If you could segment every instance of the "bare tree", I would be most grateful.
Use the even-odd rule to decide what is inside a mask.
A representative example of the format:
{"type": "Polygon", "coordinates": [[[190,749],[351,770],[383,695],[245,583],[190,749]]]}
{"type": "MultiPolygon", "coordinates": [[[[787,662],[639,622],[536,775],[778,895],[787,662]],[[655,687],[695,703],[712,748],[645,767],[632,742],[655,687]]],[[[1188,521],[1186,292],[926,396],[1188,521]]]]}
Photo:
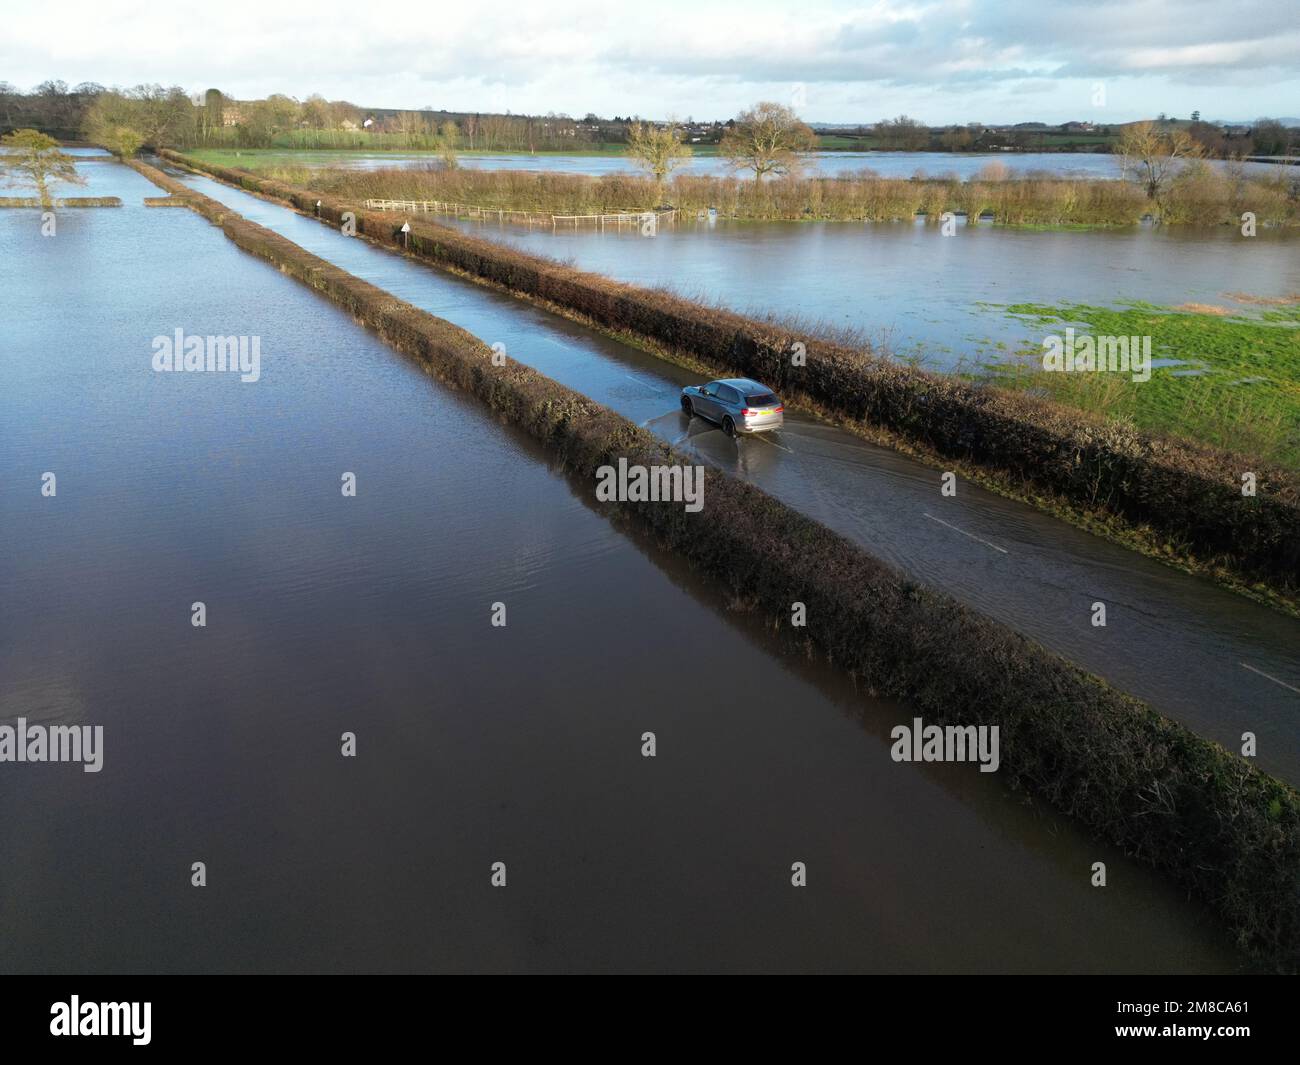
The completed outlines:
{"type": "Polygon", "coordinates": [[[1260,118],[1254,125],[1251,131],[1254,153],[1267,156],[1280,156],[1286,154],[1289,146],[1288,130],[1282,123],[1274,119],[1260,118]]]}
{"type": "Polygon", "coordinates": [[[309,95],[301,107],[301,121],[309,128],[318,130],[331,128],[331,117],[329,111],[329,104],[320,93],[309,95]]]}
{"type": "Polygon", "coordinates": [[[1201,157],[1205,150],[1185,129],[1177,128],[1163,130],[1154,123],[1147,121],[1124,126],[1113,151],[1120,156],[1122,172],[1143,186],[1149,198],[1159,203],[1173,176],[1185,161],[1201,157]]]}
{"type": "Polygon", "coordinates": [[[10,185],[29,185],[34,188],[44,209],[53,206],[48,186],[58,182],[84,186],[87,181],[76,172],[74,159],[60,150],[58,142],[47,135],[32,129],[20,129],[0,138],[0,144],[8,151],[0,160],[10,185]]]}
{"type": "Polygon", "coordinates": [[[460,136],[460,129],[455,121],[448,119],[442,123],[439,141],[439,153],[444,166],[450,170],[459,168],[458,151],[460,136]]]}
{"type": "Polygon", "coordinates": [[[411,111],[401,111],[396,117],[395,122],[397,129],[402,135],[406,144],[410,146],[414,145],[421,134],[427,132],[428,126],[426,119],[419,112],[411,111]]]}
{"type": "Polygon", "coordinates": [[[968,127],[954,126],[945,130],[940,136],[940,141],[944,148],[950,151],[957,151],[969,149],[974,141],[974,135],[968,127]]]}
{"type": "Polygon", "coordinates": [[[204,94],[204,102],[198,114],[201,138],[204,144],[208,142],[221,131],[224,125],[224,97],[220,90],[213,88],[208,88],[204,94]]]}
{"type": "Polygon", "coordinates": [[[929,129],[922,123],[903,114],[892,120],[886,119],[876,124],[875,132],[883,145],[909,151],[923,150],[929,143],[929,129]]]}
{"type": "Polygon", "coordinates": [[[193,132],[195,125],[195,109],[186,91],[176,85],[166,90],[158,85],[139,85],[124,94],[133,103],[134,121],[129,125],[139,130],[144,142],[156,148],[182,142],[193,132]]]}
{"type": "Polygon", "coordinates": [[[679,129],[672,123],[662,128],[657,127],[652,123],[643,123],[638,121],[633,123],[628,132],[628,155],[633,159],[654,178],[656,186],[656,200],[661,203],[665,184],[672,171],[692,156],[691,149],[682,143],[679,129]]]}
{"type": "Polygon", "coordinates": [[[720,144],[720,152],[736,169],[753,170],[759,182],[768,174],[796,174],[802,167],[801,153],[813,150],[818,142],[811,128],[801,121],[792,109],[773,102],[761,102],[741,113],[723,135],[720,144]]]}
{"type": "Polygon", "coordinates": [[[139,150],[145,139],[141,130],[142,116],[138,103],[115,91],[101,93],[87,111],[83,126],[83,133],[88,140],[105,148],[121,158],[129,158],[139,150]]]}

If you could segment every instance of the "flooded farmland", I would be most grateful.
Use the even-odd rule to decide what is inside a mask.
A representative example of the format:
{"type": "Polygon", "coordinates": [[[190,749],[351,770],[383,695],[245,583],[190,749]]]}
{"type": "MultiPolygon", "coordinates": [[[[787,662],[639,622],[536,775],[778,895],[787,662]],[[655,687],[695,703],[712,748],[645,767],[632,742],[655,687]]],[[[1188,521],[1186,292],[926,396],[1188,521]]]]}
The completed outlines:
{"type": "MultiPolygon", "coordinates": [[[[1098,180],[1118,179],[1121,172],[1115,154],[1095,152],[1054,152],[814,151],[803,155],[804,168],[810,176],[833,177],[856,175],[866,171],[888,178],[911,178],[915,176],[971,178],[990,165],[1004,168],[1014,175],[1045,175],[1062,178],[1098,180]]],[[[582,174],[595,177],[640,172],[637,162],[623,152],[590,153],[461,151],[457,163],[467,169],[504,170],[582,174]]],[[[295,165],[336,166],[367,170],[392,166],[420,167],[437,161],[437,152],[410,152],[396,149],[389,151],[325,151],[265,152],[268,156],[289,158],[295,165]]],[[[715,152],[700,152],[684,162],[675,172],[693,176],[727,176],[736,172],[726,159],[715,152]]],[[[1277,173],[1279,163],[1247,162],[1242,165],[1247,174],[1277,173]]],[[[261,153],[255,150],[239,154],[255,162],[261,153]]]]}
{"type": "Polygon", "coordinates": [[[705,421],[683,418],[678,390],[699,377],[624,343],[471,283],[353,239],[287,209],[206,178],[186,178],[196,188],[419,307],[454,322],[518,359],[647,427],[711,465],[748,480],[916,577],[963,600],[1220,743],[1235,747],[1246,729],[1261,737],[1259,764],[1290,781],[1300,780],[1300,744],[1294,725],[1300,662],[1300,623],[1198,578],[1194,578],[1070,526],[1031,507],[967,485],[936,514],[937,471],[797,411],[789,413],[780,437],[731,441],[705,421]],[[1111,604],[1111,622],[1103,629],[1090,624],[1090,607],[1099,599],[1111,604]]]}
{"type": "MultiPolygon", "coordinates": [[[[911,971],[1232,971],[1246,964],[1198,909],[1149,873],[963,765],[909,766],[890,761],[888,734],[908,708],[865,698],[834,672],[779,656],[761,632],[662,552],[609,524],[586,486],[555,472],[530,442],[440,386],[309,290],[241,252],[195,214],[142,207],[158,190],[124,167],[88,166],[89,195],[120,195],[123,209],[61,213],[55,241],[40,237],[37,211],[0,213],[0,285],[10,297],[0,414],[4,482],[4,527],[15,547],[0,560],[0,717],[104,727],[103,770],[32,764],[0,777],[0,966],[4,971],[756,969],[911,971]],[[175,331],[259,337],[261,376],[153,372],[151,343],[175,331]],[[1103,859],[1112,871],[1104,893],[1089,886],[1089,864],[1103,859]],[[492,890],[487,870],[497,860],[509,866],[509,892],[492,890]],[[793,861],[807,862],[809,890],[790,890],[793,861]],[[207,891],[189,889],[192,862],[208,868],[207,891]],[[342,733],[356,735],[357,758],[340,758],[342,733]],[[645,731],[658,738],[656,758],[641,757],[645,731]],[[41,495],[44,472],[57,473],[57,495],[41,495]],[[490,625],[495,602],[508,608],[507,626],[490,625]],[[356,497],[339,492],[346,472],[356,474],[356,497]],[[206,626],[191,624],[196,601],[206,604],[206,626]]],[[[570,347],[493,302],[467,303],[471,289],[390,258],[393,291],[419,289],[487,340],[550,352],[546,372],[584,361],[589,338],[574,330],[570,347]]],[[[627,402],[659,410],[649,363],[624,375],[627,402]]],[[[282,212],[303,233],[334,234],[282,212]]],[[[382,256],[355,243],[347,254],[382,256]]]]}
{"type": "Polygon", "coordinates": [[[661,287],[741,311],[857,333],[897,355],[936,370],[972,369],[1027,347],[1039,351],[1044,328],[1006,313],[1012,304],[1120,306],[1133,300],[1164,306],[1198,303],[1253,316],[1259,309],[1241,304],[1233,295],[1274,298],[1300,292],[1300,239],[1293,233],[1264,229],[1249,241],[1229,227],[1149,226],[1063,231],[958,223],[951,239],[923,220],[896,223],[683,221],[658,226],[652,239],[635,228],[536,228],[440,218],[473,233],[632,283],[661,287]]]}

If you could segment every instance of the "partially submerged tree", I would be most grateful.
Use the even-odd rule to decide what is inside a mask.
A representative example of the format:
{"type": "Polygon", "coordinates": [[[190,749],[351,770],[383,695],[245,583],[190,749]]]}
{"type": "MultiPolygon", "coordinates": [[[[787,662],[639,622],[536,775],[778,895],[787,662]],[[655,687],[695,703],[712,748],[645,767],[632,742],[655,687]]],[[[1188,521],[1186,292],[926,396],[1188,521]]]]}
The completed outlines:
{"type": "Polygon", "coordinates": [[[1149,198],[1159,203],[1170,182],[1185,161],[1202,157],[1204,148],[1183,128],[1162,129],[1150,121],[1131,124],[1124,127],[1113,149],[1121,158],[1121,167],[1124,173],[1138,182],[1145,190],[1149,198]]]}
{"type": "Polygon", "coordinates": [[[773,102],[761,102],[741,113],[723,135],[720,144],[720,152],[736,169],[753,170],[759,182],[768,174],[796,174],[802,167],[801,153],[813,150],[818,142],[811,128],[801,121],[792,109],[773,102]]]}
{"type": "Polygon", "coordinates": [[[673,123],[661,128],[653,124],[636,121],[628,129],[628,155],[633,159],[655,179],[657,204],[662,201],[664,187],[672,171],[684,163],[692,154],[691,149],[681,142],[679,129],[673,123]]]}
{"type": "Polygon", "coordinates": [[[460,138],[460,131],[456,122],[449,119],[442,124],[438,142],[440,158],[445,168],[451,170],[459,169],[458,151],[460,138]]]}
{"type": "Polygon", "coordinates": [[[34,187],[43,208],[52,207],[50,185],[60,182],[84,186],[87,181],[76,172],[74,159],[62,151],[56,140],[33,129],[20,129],[0,138],[0,144],[7,151],[0,159],[0,166],[6,172],[9,184],[34,187]]]}

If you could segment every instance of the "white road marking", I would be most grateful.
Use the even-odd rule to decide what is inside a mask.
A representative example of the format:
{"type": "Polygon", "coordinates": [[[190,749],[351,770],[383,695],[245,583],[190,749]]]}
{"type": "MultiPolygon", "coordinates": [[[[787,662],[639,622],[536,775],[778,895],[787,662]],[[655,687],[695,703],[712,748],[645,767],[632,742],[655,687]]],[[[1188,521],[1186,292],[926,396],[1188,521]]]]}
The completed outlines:
{"type": "Polygon", "coordinates": [[[623,376],[642,386],[658,393],[666,390],[663,386],[652,384],[643,379],[630,374],[624,373],[623,376]]]}
{"type": "Polygon", "coordinates": [[[1259,675],[1283,687],[1300,694],[1300,688],[1297,688],[1254,667],[1246,663],[1242,662],[1238,664],[1243,668],[1259,675]]]}
{"type": "Polygon", "coordinates": [[[762,433],[752,434],[752,439],[761,440],[774,446],[781,450],[794,454],[793,450],[786,446],[779,444],[772,440],[768,439],[762,433]]]}
{"type": "Polygon", "coordinates": [[[928,513],[924,513],[925,517],[960,533],[989,547],[1004,554],[1009,554],[1008,550],[963,530],[928,513]]]}

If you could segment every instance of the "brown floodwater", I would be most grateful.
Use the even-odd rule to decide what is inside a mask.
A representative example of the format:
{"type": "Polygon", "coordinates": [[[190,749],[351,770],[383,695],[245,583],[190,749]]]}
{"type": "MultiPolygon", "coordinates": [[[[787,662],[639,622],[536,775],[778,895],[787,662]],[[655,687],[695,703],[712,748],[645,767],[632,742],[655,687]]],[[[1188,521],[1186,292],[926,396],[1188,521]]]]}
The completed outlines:
{"type": "MultiPolygon", "coordinates": [[[[1255,736],[1259,766],[1300,785],[1300,621],[1078,529],[1034,508],[959,481],[955,498],[941,495],[940,471],[799,411],[788,408],[783,432],[734,442],[702,419],[687,420],[680,412],[680,388],[699,376],[616,340],[507,296],[339,233],[318,222],[207,178],[191,177],[195,186],[332,262],[506,350],[508,354],[656,432],[704,464],[744,478],[907,572],[1025,634],[1213,740],[1238,751],[1246,731],[1255,736]],[[1106,626],[1093,625],[1095,603],[1106,605],[1106,626]]],[[[992,280],[1008,269],[1005,255],[990,255],[983,267],[992,280]]],[[[1088,238],[1089,234],[1048,234],[1059,239],[1088,238]]]]}
{"type": "Polygon", "coordinates": [[[557,472],[532,442],[440,386],[309,290],[242,252],[190,211],[144,209],[155,189],[133,172],[101,163],[86,194],[122,196],[123,209],[62,213],[57,238],[40,237],[38,212],[0,211],[0,287],[8,296],[0,403],[0,513],[8,547],[0,558],[0,722],[104,726],[103,769],[0,762],[0,967],[4,971],[816,970],[925,971],[1225,971],[1246,965],[1204,912],[1151,873],[967,765],[901,765],[889,759],[889,728],[912,718],[906,707],[867,698],[822,664],[783,655],[760,626],[673,558],[609,521],[589,486],[557,472]],[[261,376],[153,372],[151,340],[174,332],[259,337],[261,376]],[[1108,863],[1108,887],[1090,887],[1092,862],[1108,863]],[[808,887],[790,885],[795,861],[807,863],[808,887]],[[340,494],[342,472],[357,474],[356,498],[340,494]],[[356,758],[340,756],[342,733],[356,733],[356,758]],[[57,496],[41,497],[43,472],[57,473],[57,496]],[[207,627],[190,625],[193,602],[206,603],[207,627]],[[195,861],[206,862],[207,886],[190,886],[195,861]],[[644,732],[655,732],[657,757],[641,757],[644,732]],[[506,604],[506,627],[489,624],[494,602],[506,604]],[[506,887],[489,883],[496,861],[507,864],[506,887]]]}

